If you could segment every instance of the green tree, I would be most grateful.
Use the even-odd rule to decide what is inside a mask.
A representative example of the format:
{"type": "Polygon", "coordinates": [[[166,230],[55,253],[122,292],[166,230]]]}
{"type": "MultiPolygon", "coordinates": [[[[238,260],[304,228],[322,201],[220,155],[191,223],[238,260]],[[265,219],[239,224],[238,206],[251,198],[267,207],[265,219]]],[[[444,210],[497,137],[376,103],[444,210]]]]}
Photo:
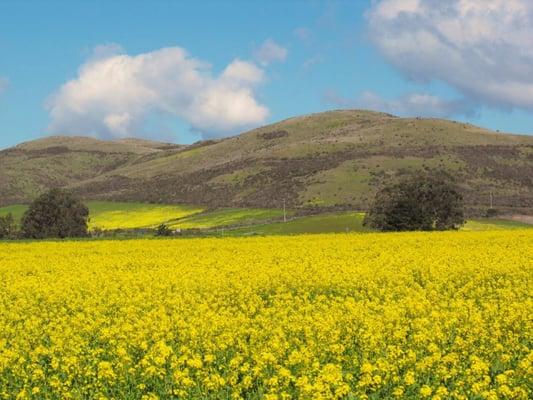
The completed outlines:
{"type": "Polygon", "coordinates": [[[377,192],[373,203],[365,218],[364,224],[381,231],[442,230],[458,229],[464,222],[463,198],[458,187],[448,173],[435,172],[419,173],[406,176],[397,182],[386,186],[377,192]]]}
{"type": "Polygon", "coordinates": [[[4,239],[13,237],[15,232],[15,224],[14,219],[11,213],[6,214],[8,215],[0,216],[0,239],[4,239]]]}
{"type": "Polygon", "coordinates": [[[36,198],[22,218],[21,227],[21,233],[24,238],[55,238],[78,237],[84,237],[88,235],[87,229],[89,211],[87,207],[70,193],[60,189],[53,189],[36,198]]]}

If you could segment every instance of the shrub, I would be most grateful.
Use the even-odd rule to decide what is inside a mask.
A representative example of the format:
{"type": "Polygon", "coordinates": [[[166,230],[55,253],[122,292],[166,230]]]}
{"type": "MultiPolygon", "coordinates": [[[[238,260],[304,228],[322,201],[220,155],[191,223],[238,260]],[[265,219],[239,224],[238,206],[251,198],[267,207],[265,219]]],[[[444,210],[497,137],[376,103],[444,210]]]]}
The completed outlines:
{"type": "Polygon", "coordinates": [[[388,185],[377,192],[373,203],[365,218],[364,225],[383,231],[440,230],[458,229],[464,222],[463,198],[459,190],[449,175],[435,172],[428,173],[424,172],[407,176],[395,183],[388,185]]]}
{"type": "Polygon", "coordinates": [[[21,225],[21,233],[23,238],[55,238],[78,237],[84,237],[88,235],[87,229],[89,211],[87,207],[70,193],[66,191],[58,189],[52,189],[37,198],[30,206],[23,217],[21,225]]]}
{"type": "Polygon", "coordinates": [[[156,232],[156,236],[170,236],[172,235],[172,231],[168,226],[164,224],[160,224],[157,229],[156,232]]]}

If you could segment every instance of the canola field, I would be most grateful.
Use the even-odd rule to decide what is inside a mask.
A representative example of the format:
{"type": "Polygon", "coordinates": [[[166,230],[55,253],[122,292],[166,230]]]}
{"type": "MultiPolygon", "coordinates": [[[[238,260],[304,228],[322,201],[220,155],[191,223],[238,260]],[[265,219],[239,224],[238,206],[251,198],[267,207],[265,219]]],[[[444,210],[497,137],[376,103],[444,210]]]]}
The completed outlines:
{"type": "Polygon", "coordinates": [[[89,225],[89,229],[99,228],[104,230],[111,229],[153,228],[162,223],[178,218],[182,218],[203,211],[200,207],[185,205],[164,205],[143,203],[125,202],[91,201],[86,203],[90,211],[89,225]]]}
{"type": "Polygon", "coordinates": [[[0,243],[0,399],[369,399],[530,399],[532,386],[533,232],[529,230],[490,232],[310,235],[287,237],[161,240],[0,243]]]}

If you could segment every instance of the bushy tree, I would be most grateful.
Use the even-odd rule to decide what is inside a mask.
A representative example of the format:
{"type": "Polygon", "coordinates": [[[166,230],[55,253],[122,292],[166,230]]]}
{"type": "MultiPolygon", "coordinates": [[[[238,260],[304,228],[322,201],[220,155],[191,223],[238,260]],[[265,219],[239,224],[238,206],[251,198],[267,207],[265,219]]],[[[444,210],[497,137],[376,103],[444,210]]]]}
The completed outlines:
{"type": "Polygon", "coordinates": [[[432,172],[430,173],[418,173],[405,176],[397,182],[386,186],[376,193],[375,199],[364,221],[365,225],[382,231],[443,230],[458,229],[464,222],[463,198],[458,188],[451,177],[443,172],[432,172]]]}
{"type": "Polygon", "coordinates": [[[14,219],[11,213],[6,214],[8,215],[0,216],[0,239],[4,239],[13,237],[15,233],[15,224],[14,219]]]}
{"type": "Polygon", "coordinates": [[[60,189],[53,189],[36,198],[24,215],[21,224],[21,235],[25,238],[53,238],[84,237],[88,235],[87,229],[89,211],[87,207],[70,193],[60,189]]]}

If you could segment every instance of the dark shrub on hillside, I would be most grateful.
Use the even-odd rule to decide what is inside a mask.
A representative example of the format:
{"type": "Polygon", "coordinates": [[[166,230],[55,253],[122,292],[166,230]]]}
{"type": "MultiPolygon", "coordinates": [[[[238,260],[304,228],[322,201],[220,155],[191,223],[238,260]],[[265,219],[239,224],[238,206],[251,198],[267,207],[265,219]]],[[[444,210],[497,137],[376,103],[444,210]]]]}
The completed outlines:
{"type": "Polygon", "coordinates": [[[0,216],[0,239],[4,239],[11,238],[15,235],[15,224],[14,219],[11,213],[8,213],[8,214],[4,216],[0,216]]]}
{"type": "Polygon", "coordinates": [[[399,181],[389,185],[378,191],[371,207],[365,218],[364,225],[383,231],[440,230],[458,229],[464,222],[463,198],[458,188],[449,175],[441,172],[425,172],[406,176],[399,181]]]}
{"type": "Polygon", "coordinates": [[[88,235],[87,229],[88,217],[89,213],[87,207],[70,193],[66,191],[58,189],[53,189],[39,197],[32,203],[24,215],[21,224],[21,235],[25,238],[53,238],[84,237],[88,235]]]}

